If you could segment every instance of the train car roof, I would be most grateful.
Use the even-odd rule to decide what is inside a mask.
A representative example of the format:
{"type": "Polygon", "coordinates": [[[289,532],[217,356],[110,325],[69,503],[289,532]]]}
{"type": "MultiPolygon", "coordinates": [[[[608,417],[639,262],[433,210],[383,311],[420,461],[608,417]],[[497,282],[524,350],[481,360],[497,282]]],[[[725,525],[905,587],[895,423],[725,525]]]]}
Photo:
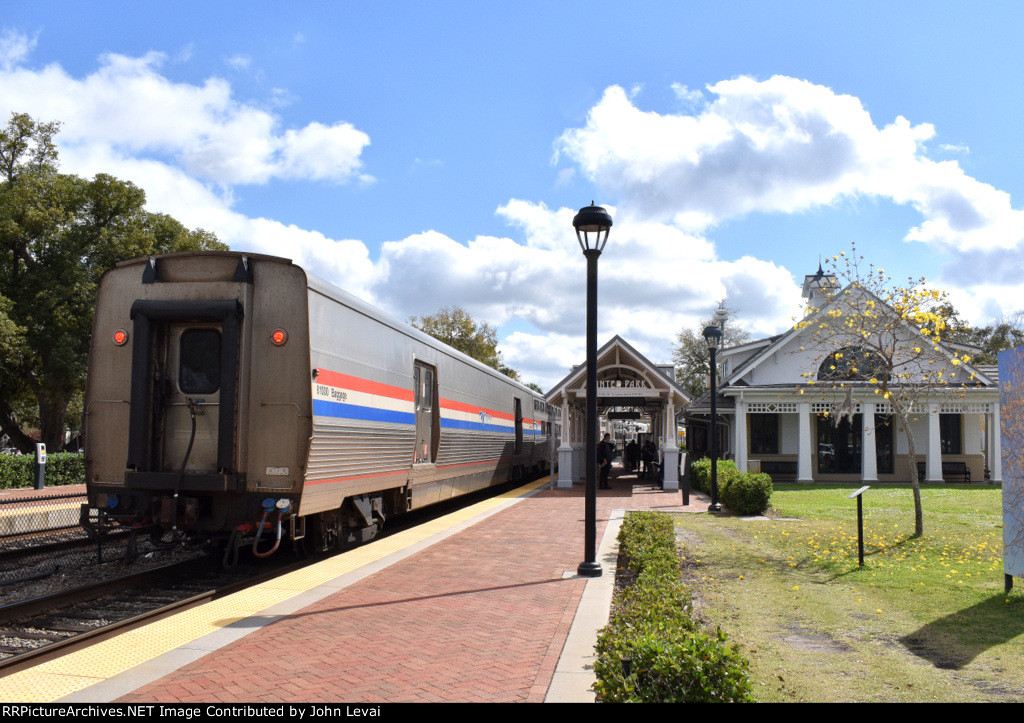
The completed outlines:
{"type": "Polygon", "coordinates": [[[359,312],[444,353],[452,356],[500,380],[521,388],[525,392],[544,401],[544,394],[534,390],[491,367],[447,345],[426,333],[357,297],[325,279],[309,272],[306,268],[294,263],[291,259],[271,255],[233,251],[200,251],[198,252],[179,252],[142,257],[117,263],[115,268],[146,263],[151,258],[159,259],[200,255],[240,257],[295,266],[305,273],[308,288],[348,306],[359,312]]]}
{"type": "Polygon", "coordinates": [[[528,394],[543,400],[544,395],[511,378],[497,370],[451,347],[408,323],[401,320],[346,291],[328,281],[305,270],[309,288],[323,295],[345,304],[353,309],[393,328],[434,348],[443,353],[448,354],[500,380],[519,387],[528,394]]]}

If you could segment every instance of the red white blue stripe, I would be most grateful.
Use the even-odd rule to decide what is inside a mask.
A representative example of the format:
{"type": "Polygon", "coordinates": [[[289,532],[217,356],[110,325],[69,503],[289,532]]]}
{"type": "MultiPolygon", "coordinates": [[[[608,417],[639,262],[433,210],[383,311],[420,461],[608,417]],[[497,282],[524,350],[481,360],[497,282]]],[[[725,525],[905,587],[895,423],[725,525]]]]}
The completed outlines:
{"type": "MultiPolygon", "coordinates": [[[[411,390],[319,368],[312,384],[313,415],[323,417],[411,425],[415,425],[414,394],[411,390]]],[[[440,403],[440,421],[442,429],[454,429],[515,434],[515,420],[512,414],[479,406],[441,398],[440,403]]],[[[523,419],[523,434],[529,436],[540,434],[541,428],[539,420],[523,419]]]]}

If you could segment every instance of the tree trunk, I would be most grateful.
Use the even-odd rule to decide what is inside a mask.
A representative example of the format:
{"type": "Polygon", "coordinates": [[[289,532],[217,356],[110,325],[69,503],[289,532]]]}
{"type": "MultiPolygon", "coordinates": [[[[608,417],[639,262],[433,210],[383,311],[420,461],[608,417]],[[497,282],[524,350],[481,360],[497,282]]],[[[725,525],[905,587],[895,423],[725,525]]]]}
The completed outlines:
{"type": "Polygon", "coordinates": [[[34,441],[24,433],[14,416],[13,411],[8,404],[0,399],[0,428],[10,439],[12,444],[24,453],[31,453],[34,449],[34,441]]]}
{"type": "Polygon", "coordinates": [[[60,452],[64,448],[65,436],[65,425],[68,402],[67,398],[49,396],[40,394],[39,401],[41,442],[45,444],[48,453],[60,452]]]}
{"type": "Polygon", "coordinates": [[[910,464],[910,472],[912,485],[915,510],[915,531],[914,536],[919,537],[923,536],[923,511],[921,499],[920,487],[913,434],[910,428],[908,421],[901,415],[900,420],[903,427],[908,444],[908,448],[910,464]]]}

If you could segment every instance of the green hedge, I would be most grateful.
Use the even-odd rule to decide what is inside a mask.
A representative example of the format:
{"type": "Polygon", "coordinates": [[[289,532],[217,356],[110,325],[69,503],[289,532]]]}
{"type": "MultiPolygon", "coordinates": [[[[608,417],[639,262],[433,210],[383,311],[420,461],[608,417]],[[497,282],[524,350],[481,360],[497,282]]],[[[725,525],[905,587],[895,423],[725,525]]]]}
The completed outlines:
{"type": "Polygon", "coordinates": [[[737,475],[729,480],[727,484],[720,488],[720,495],[723,503],[736,514],[745,515],[761,514],[767,510],[773,489],[771,477],[765,473],[748,473],[737,475]]]}
{"type": "Polygon", "coordinates": [[[594,669],[597,679],[594,688],[601,702],[746,702],[751,700],[747,662],[719,628],[712,633],[701,630],[692,613],[692,601],[688,590],[679,579],[679,560],[671,518],[664,513],[640,512],[627,515],[619,534],[620,550],[637,580],[617,597],[615,611],[608,624],[599,634],[594,669]],[[629,676],[624,671],[623,660],[630,660],[629,676]]]}
{"type": "MultiPolygon", "coordinates": [[[[728,508],[736,514],[746,515],[761,514],[767,510],[773,489],[771,477],[765,473],[741,473],[732,460],[718,460],[717,469],[717,477],[720,501],[728,508]]],[[[695,488],[707,494],[711,494],[711,483],[710,479],[711,461],[707,457],[695,461],[690,465],[691,473],[691,482],[695,488]]]]}
{"type": "MultiPolygon", "coordinates": [[[[62,453],[47,454],[45,481],[46,486],[59,486],[85,483],[84,456],[80,453],[62,453]]],[[[2,454],[0,458],[0,489],[33,488],[35,483],[35,456],[31,454],[25,455],[12,455],[2,454]]]]}

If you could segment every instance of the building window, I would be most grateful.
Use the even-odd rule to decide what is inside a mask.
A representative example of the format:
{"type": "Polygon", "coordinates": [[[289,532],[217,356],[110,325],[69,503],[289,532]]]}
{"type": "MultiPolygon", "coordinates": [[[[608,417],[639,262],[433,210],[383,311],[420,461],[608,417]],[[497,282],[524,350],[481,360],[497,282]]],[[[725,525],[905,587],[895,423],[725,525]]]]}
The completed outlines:
{"type": "Polygon", "coordinates": [[[962,432],[961,427],[962,417],[958,414],[940,414],[939,422],[940,430],[941,454],[962,454],[962,432]]]}
{"type": "Polygon", "coordinates": [[[779,416],[775,414],[768,414],[756,413],[748,415],[750,430],[750,451],[754,454],[779,454],[779,449],[779,416]]]}
{"type": "Polygon", "coordinates": [[[876,353],[857,347],[845,347],[829,355],[820,366],[817,375],[818,381],[836,381],[841,380],[866,381],[872,378],[889,379],[887,366],[882,358],[876,353]]]}
{"type": "Polygon", "coordinates": [[[894,470],[894,434],[895,418],[891,415],[885,415],[875,414],[874,419],[874,428],[876,452],[876,470],[878,474],[892,474],[894,470]]]}
{"type": "Polygon", "coordinates": [[[183,394],[212,394],[218,391],[221,362],[221,333],[215,328],[190,328],[183,331],[180,336],[180,350],[178,387],[183,394]]]}
{"type": "Polygon", "coordinates": [[[861,470],[861,436],[862,414],[855,414],[852,419],[845,417],[838,418],[834,415],[818,414],[817,419],[818,472],[825,474],[837,473],[846,474],[859,474],[861,470]]]}

